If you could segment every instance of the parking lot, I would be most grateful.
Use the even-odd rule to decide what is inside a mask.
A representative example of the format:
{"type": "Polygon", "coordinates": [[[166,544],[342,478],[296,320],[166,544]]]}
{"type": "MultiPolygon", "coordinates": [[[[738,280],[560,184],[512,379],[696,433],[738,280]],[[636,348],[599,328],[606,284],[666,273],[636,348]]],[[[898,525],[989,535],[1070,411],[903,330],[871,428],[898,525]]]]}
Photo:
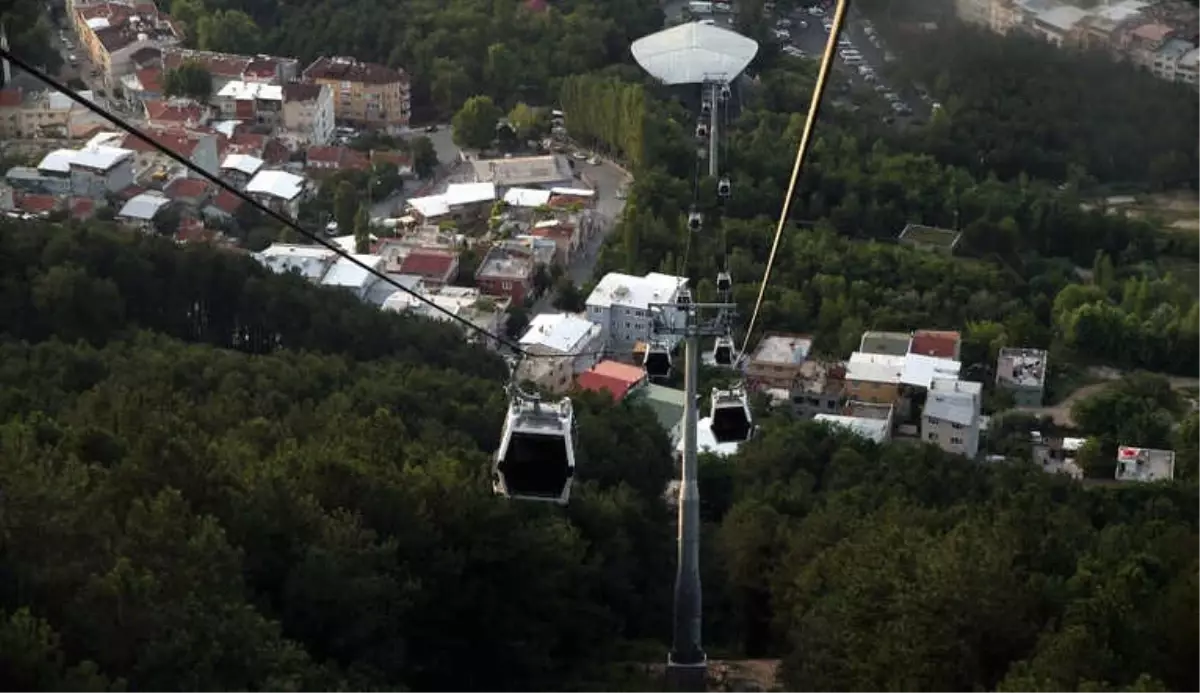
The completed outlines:
{"type": "MultiPolygon", "coordinates": [[[[884,120],[900,125],[926,120],[930,114],[931,106],[909,85],[891,83],[882,73],[882,67],[893,58],[890,54],[870,23],[852,10],[842,33],[835,69],[852,85],[875,91],[887,103],[891,112],[884,120]]],[[[783,46],[783,51],[797,57],[819,59],[826,47],[832,15],[831,3],[825,3],[814,8],[801,8],[793,11],[789,16],[779,19],[776,28],[776,37],[783,46]]]]}

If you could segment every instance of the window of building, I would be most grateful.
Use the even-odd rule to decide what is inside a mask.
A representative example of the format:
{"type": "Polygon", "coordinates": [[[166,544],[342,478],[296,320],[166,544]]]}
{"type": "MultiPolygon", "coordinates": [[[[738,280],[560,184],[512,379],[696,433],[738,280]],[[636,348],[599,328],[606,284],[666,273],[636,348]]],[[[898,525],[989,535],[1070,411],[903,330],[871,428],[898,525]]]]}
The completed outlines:
{"type": "Polygon", "coordinates": [[[964,427],[963,425],[956,423],[952,423],[952,428],[959,430],[963,429],[964,427]]]}
{"type": "Polygon", "coordinates": [[[927,439],[931,441],[935,441],[939,438],[938,437],[937,433],[933,432],[931,432],[927,434],[927,439]]]}
{"type": "Polygon", "coordinates": [[[952,443],[950,444],[961,445],[963,442],[962,438],[958,437],[951,437],[950,442],[952,443]]]}

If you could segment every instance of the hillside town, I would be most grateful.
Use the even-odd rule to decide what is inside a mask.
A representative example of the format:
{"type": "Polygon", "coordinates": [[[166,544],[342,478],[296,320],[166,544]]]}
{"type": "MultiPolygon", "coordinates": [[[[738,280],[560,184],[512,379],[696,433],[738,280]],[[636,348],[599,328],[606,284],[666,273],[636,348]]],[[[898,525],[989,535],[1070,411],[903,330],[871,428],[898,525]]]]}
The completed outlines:
{"type": "Polygon", "coordinates": [[[1198,87],[1197,73],[1200,68],[1200,52],[1197,26],[1200,16],[1195,5],[1175,0],[1107,0],[1097,3],[1073,3],[1056,0],[955,0],[955,11],[961,21],[988,28],[995,33],[1025,32],[1066,49],[1081,48],[1106,51],[1118,59],[1127,60],[1164,80],[1198,87]]]}

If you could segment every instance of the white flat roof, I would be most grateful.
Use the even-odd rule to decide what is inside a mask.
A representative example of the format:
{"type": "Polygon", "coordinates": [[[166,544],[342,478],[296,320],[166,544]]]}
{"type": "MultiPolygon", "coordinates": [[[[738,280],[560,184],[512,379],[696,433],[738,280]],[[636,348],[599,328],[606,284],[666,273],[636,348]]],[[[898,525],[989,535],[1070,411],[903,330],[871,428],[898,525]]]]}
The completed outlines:
{"type": "Polygon", "coordinates": [[[107,171],[124,159],[134,157],[134,151],[115,147],[100,145],[92,147],[87,147],[77,151],[71,163],[75,165],[102,171],[107,171]]]}
{"type": "Polygon", "coordinates": [[[62,173],[69,173],[71,162],[75,160],[76,150],[66,149],[59,149],[51,152],[44,157],[37,166],[38,170],[62,173]]]}
{"type": "Polygon", "coordinates": [[[449,205],[443,194],[423,197],[411,198],[407,201],[408,206],[415,210],[424,217],[429,218],[434,218],[444,216],[450,213],[449,205]]]}
{"type": "Polygon", "coordinates": [[[496,197],[496,187],[494,183],[487,182],[483,183],[458,183],[448,185],[446,191],[442,196],[448,205],[472,204],[487,201],[494,201],[496,197]]]}
{"type": "Polygon", "coordinates": [[[846,365],[846,379],[867,382],[900,384],[907,357],[875,354],[860,352],[854,352],[846,365]]]}
{"type": "Polygon", "coordinates": [[[309,245],[274,244],[254,255],[255,259],[272,271],[279,273],[295,271],[311,281],[317,281],[323,276],[330,261],[337,255],[333,252],[321,246],[309,245]]]}
{"type": "Polygon", "coordinates": [[[261,100],[282,101],[282,86],[254,82],[230,81],[221,89],[216,96],[226,98],[232,98],[236,100],[252,100],[257,99],[261,100]]]}
{"type": "Polygon", "coordinates": [[[678,289],[687,286],[687,279],[658,273],[650,273],[642,277],[613,272],[603,277],[587,300],[588,306],[606,307],[614,304],[629,307],[646,310],[650,303],[669,302],[673,300],[678,289]]]}
{"type": "Polygon", "coordinates": [[[889,420],[821,413],[814,416],[814,421],[830,424],[832,426],[846,429],[859,436],[880,443],[885,442],[890,431],[889,420]]]}
{"type": "Polygon", "coordinates": [[[258,173],[250,180],[245,189],[247,193],[267,194],[285,200],[291,200],[299,196],[303,190],[304,178],[300,176],[279,170],[266,170],[258,173]]]}
{"type": "Polygon", "coordinates": [[[646,71],[667,84],[683,84],[698,83],[719,78],[731,81],[746,68],[758,52],[758,43],[731,30],[698,22],[692,22],[673,27],[639,39],[632,44],[631,51],[635,59],[646,71]]]}
{"type": "Polygon", "coordinates": [[[511,188],[505,193],[504,201],[511,206],[518,207],[536,208],[548,204],[552,193],[546,190],[523,188],[511,188]]]}
{"type": "Polygon", "coordinates": [[[564,354],[570,354],[578,352],[588,340],[599,331],[599,327],[589,321],[574,315],[561,314],[539,314],[532,321],[527,331],[520,339],[520,345],[540,345],[564,354]]]}
{"type": "Polygon", "coordinates": [[[97,30],[107,28],[111,25],[106,17],[95,17],[86,20],[85,23],[90,29],[97,30]]]}
{"type": "Polygon", "coordinates": [[[134,196],[125,203],[117,215],[119,217],[147,221],[152,219],[162,207],[170,202],[169,198],[160,194],[145,192],[134,196]]]}
{"type": "Polygon", "coordinates": [[[258,172],[265,163],[262,159],[249,155],[236,153],[226,156],[221,164],[221,168],[235,170],[246,174],[252,176],[258,172]]]}
{"type": "MultiPolygon", "coordinates": [[[[328,271],[321,281],[322,285],[356,288],[362,288],[376,278],[372,273],[353,263],[346,258],[339,258],[328,271]]],[[[355,254],[350,256],[376,270],[380,270],[386,260],[383,256],[375,255],[355,254]]]]}
{"type": "Polygon", "coordinates": [[[901,380],[904,384],[918,386],[928,389],[935,379],[945,378],[956,380],[961,369],[961,362],[923,355],[910,353],[905,358],[901,380]]]}

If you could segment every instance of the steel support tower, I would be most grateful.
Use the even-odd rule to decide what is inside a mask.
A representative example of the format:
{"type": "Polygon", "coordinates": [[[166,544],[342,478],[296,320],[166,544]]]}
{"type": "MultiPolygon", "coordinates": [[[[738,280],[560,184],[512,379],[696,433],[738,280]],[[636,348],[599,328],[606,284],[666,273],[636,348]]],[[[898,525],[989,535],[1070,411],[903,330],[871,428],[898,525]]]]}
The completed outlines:
{"type": "Polygon", "coordinates": [[[699,566],[700,535],[699,492],[697,477],[698,378],[701,338],[728,335],[729,322],[737,306],[729,303],[681,304],[650,304],[651,316],[661,316],[663,320],[654,320],[655,333],[682,337],[685,345],[685,407],[683,425],[683,445],[678,505],[678,555],[673,608],[673,637],[667,665],[667,689],[674,691],[705,691],[707,679],[707,657],[702,647],[702,593],[699,566]]]}

